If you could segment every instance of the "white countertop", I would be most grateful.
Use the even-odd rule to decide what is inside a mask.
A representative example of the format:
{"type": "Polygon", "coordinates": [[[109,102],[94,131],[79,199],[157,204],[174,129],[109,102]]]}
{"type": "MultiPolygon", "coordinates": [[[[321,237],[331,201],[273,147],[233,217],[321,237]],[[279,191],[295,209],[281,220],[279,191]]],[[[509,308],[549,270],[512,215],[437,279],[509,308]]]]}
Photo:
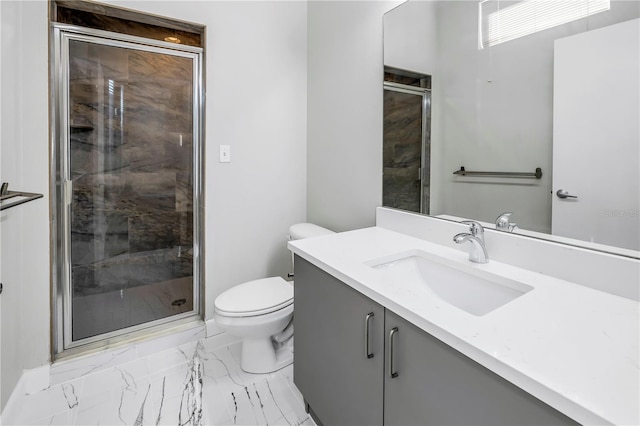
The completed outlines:
{"type": "Polygon", "coordinates": [[[494,261],[482,265],[469,262],[467,253],[377,227],[288,242],[292,251],[382,305],[566,415],[583,424],[640,424],[639,302],[494,261]],[[532,286],[533,290],[483,316],[475,316],[457,308],[420,289],[402,282],[390,282],[365,263],[379,258],[411,250],[419,250],[447,258],[449,263],[458,263],[464,268],[476,268],[532,286]]]}

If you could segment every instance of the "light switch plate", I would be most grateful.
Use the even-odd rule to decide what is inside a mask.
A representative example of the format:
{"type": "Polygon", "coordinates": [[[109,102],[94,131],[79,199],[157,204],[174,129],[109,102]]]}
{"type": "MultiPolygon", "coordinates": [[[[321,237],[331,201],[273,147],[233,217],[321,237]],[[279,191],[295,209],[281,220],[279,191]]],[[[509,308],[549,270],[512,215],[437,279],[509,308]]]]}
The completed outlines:
{"type": "Polygon", "coordinates": [[[230,145],[220,145],[219,148],[219,162],[224,163],[226,163],[231,162],[230,145]]]}

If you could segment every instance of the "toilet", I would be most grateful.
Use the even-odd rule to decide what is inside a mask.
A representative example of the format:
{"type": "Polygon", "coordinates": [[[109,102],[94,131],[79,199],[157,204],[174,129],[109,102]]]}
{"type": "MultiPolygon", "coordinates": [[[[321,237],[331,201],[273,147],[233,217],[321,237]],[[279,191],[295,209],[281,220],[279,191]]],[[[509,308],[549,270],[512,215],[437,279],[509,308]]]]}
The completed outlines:
{"type": "MultiPolygon", "coordinates": [[[[293,363],[293,282],[288,282],[279,276],[250,281],[236,285],[219,295],[214,301],[214,321],[222,329],[234,335],[242,338],[241,367],[247,373],[270,373],[293,363]]],[[[333,233],[334,232],[311,223],[301,223],[290,226],[289,232],[291,240],[309,238],[333,233]]]]}

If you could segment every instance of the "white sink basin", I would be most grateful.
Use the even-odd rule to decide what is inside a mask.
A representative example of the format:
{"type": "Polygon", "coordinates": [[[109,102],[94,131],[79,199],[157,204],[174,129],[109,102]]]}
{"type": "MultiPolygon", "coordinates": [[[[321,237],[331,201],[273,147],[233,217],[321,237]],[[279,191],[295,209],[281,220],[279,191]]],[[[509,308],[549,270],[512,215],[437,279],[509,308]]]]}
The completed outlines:
{"type": "Polygon", "coordinates": [[[482,316],[506,304],[533,289],[533,287],[473,267],[460,265],[451,266],[446,264],[444,260],[425,252],[414,250],[367,262],[367,265],[379,271],[390,284],[401,282],[426,288],[437,297],[451,305],[477,316],[482,316]]]}

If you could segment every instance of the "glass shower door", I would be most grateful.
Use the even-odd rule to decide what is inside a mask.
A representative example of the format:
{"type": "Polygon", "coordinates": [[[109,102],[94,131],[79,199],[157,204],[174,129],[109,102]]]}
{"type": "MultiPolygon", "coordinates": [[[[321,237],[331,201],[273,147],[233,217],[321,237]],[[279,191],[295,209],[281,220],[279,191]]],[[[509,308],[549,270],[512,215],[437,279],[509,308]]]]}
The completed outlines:
{"type": "Polygon", "coordinates": [[[390,86],[384,85],[383,111],[383,205],[389,207],[422,213],[429,213],[429,193],[430,139],[428,134],[430,126],[428,122],[430,118],[430,93],[422,88],[390,86]]]}
{"type": "Polygon", "coordinates": [[[61,339],[65,349],[198,314],[199,309],[199,269],[198,236],[199,220],[194,200],[198,197],[200,178],[199,156],[200,54],[195,48],[184,51],[156,45],[99,37],[93,34],[59,31],[60,81],[60,133],[59,168],[61,202],[59,233],[64,269],[61,273],[62,311],[61,339]]]}

